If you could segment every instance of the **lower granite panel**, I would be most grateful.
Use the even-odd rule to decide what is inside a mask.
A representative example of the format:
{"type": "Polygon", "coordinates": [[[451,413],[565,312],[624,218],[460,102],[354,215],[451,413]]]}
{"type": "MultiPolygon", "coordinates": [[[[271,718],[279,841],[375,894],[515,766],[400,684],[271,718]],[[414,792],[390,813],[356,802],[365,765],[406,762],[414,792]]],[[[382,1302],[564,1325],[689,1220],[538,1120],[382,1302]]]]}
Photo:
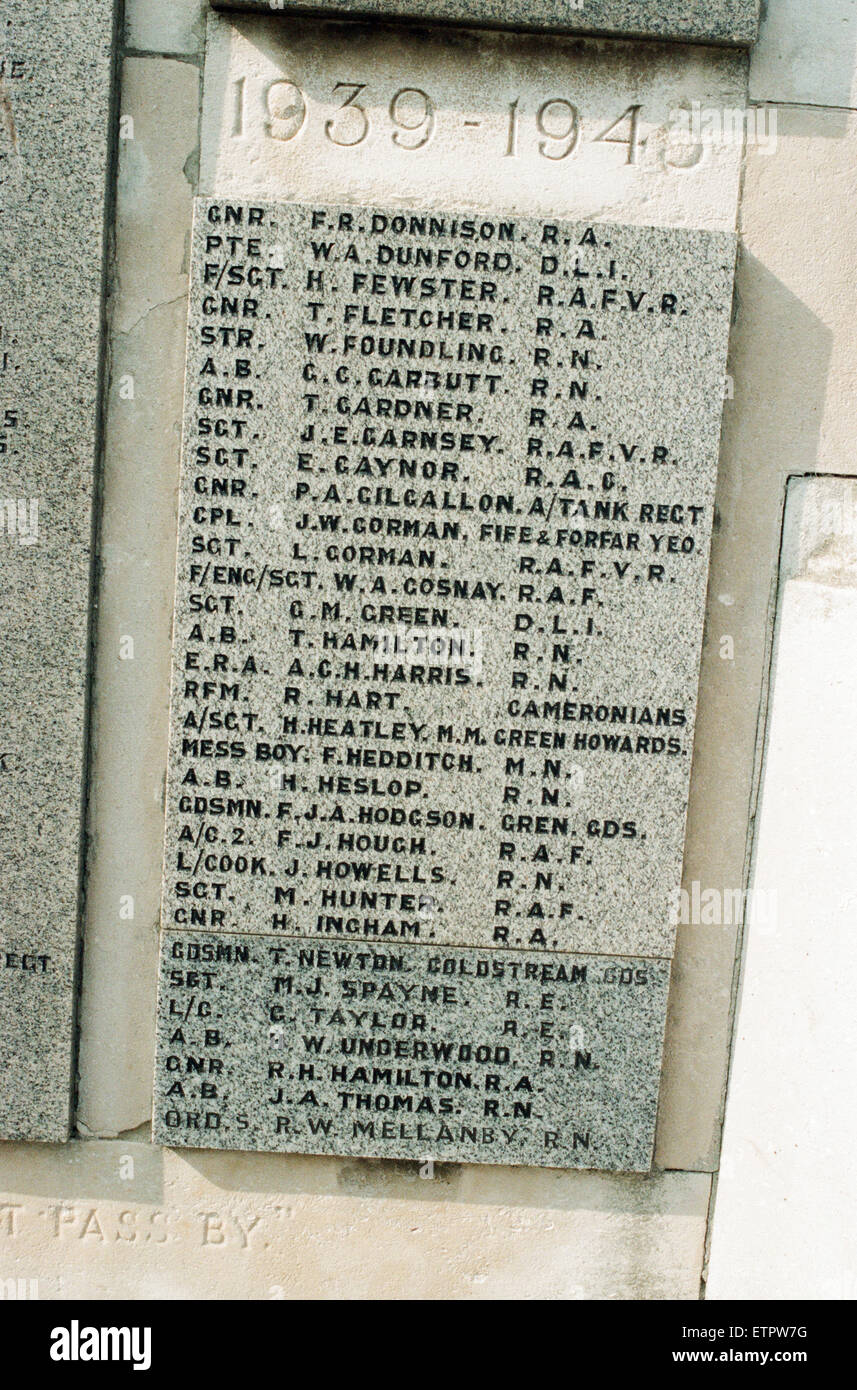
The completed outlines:
{"type": "Polygon", "coordinates": [[[162,945],[154,1128],[156,1142],[176,1146],[643,1171],[651,1164],[670,961],[661,959],[394,945],[318,945],[304,938],[166,931],[162,945]]]}

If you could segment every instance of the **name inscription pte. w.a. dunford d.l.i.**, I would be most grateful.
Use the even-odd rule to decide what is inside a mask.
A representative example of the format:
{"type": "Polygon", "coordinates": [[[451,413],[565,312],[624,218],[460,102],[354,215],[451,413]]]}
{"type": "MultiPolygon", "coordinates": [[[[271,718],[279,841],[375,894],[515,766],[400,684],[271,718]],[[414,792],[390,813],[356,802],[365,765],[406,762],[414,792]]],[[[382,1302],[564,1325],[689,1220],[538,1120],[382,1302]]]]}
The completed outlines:
{"type": "Polygon", "coordinates": [[[509,214],[198,201],[194,231],[176,606],[155,1124],[166,1144],[643,1170],[651,1158],[673,930],[670,911],[680,879],[734,263],[732,234],[529,219],[509,214]]]}

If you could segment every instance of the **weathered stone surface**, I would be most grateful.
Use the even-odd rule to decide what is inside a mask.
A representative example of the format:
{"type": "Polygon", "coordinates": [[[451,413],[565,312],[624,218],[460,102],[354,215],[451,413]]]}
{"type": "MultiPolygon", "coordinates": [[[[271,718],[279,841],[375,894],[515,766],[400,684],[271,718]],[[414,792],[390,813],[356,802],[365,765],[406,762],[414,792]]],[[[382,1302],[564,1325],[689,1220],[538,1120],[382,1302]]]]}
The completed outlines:
{"type": "Polygon", "coordinates": [[[203,104],[200,191],[213,195],[327,202],[334,196],[343,201],[443,208],[484,207],[499,211],[657,225],[734,230],[741,169],[741,139],[693,141],[692,114],[745,109],[747,55],[727,49],[656,45],[640,60],[639,44],[496,32],[460,33],[453,44],[438,30],[357,26],[286,16],[271,22],[251,15],[210,15],[207,34],[203,104]]]}
{"type": "Polygon", "coordinates": [[[770,709],[758,812],[741,990],[713,1228],[708,1293],[714,1299],[853,1299],[857,1290],[857,1208],[852,1177],[857,1130],[853,1106],[848,1103],[857,1033],[851,985],[857,966],[853,921],[853,842],[851,809],[857,770],[857,741],[853,734],[854,651],[857,647],[857,483],[853,478],[794,479],[788,489],[770,709]]]}
{"type": "Polygon", "coordinates": [[[0,882],[0,1136],[58,1140],[68,1130],[86,692],[93,488],[98,412],[99,325],[102,311],[103,214],[107,169],[113,5],[110,0],[77,0],[59,10],[48,0],[11,0],[0,19],[0,442],[2,450],[0,553],[0,882]]]}
{"type": "Polygon", "coordinates": [[[284,9],[319,11],[358,16],[528,28],[570,32],[609,33],[641,37],[744,44],[753,44],[758,32],[759,0],[676,0],[544,0],[314,0],[306,4],[275,0],[213,0],[214,5],[228,9],[249,9],[276,13],[284,9]]]}
{"type": "MultiPolygon", "coordinates": [[[[734,251],[730,234],[296,205],[246,205],[200,201],[194,238],[182,516],[180,530],[163,922],[385,951],[406,942],[398,969],[422,982],[425,958],[465,943],[489,952],[478,969],[489,974],[509,950],[539,979],[539,951],[587,952],[592,970],[637,995],[650,983],[640,961],[607,963],[596,956],[670,956],[689,773],[734,251]],[[444,642],[458,632],[467,650],[415,650],[418,637],[444,642]]],[[[560,1144],[566,1164],[638,1168],[649,1162],[664,995],[612,1011],[600,1033],[591,998],[567,1022],[597,1036],[610,1097],[595,1089],[598,1156],[560,1144]],[[621,1054],[644,1088],[622,1108],[629,1082],[621,1054]],[[640,1009],[647,1025],[632,1042],[640,1009]]],[[[277,1137],[237,1118],[257,1101],[266,1063],[264,1032],[243,1052],[224,1023],[212,1072],[228,1074],[228,1121],[195,1133],[202,1101],[224,1116],[224,1091],[170,1076],[170,1031],[182,1008],[172,990],[198,981],[197,967],[164,974],[159,1119],[191,1143],[277,1143],[277,1137]]],[[[263,1025],[277,980],[240,969],[229,1007],[263,1025]]],[[[426,997],[426,1016],[402,1027],[465,1042],[461,999],[426,997]]],[[[495,1038],[515,1000],[493,997],[485,980],[463,1006],[495,1038]]],[[[550,1095],[532,1117],[551,1130],[574,1123],[570,1095],[543,1082],[550,1095]]],[[[532,1067],[563,1069],[554,1050],[531,1055],[523,1034],[512,1081],[527,1089],[532,1067]]],[[[411,1157],[416,1150],[385,1133],[349,1150],[411,1157]]],[[[220,936],[189,960],[228,958],[235,936],[220,936]]],[[[518,1161],[554,1161],[528,1133],[518,1161]]],[[[321,1142],[305,1130],[280,1144],[293,1150],[321,1142]]],[[[174,1053],[194,1052],[201,1040],[176,1034],[174,1053]]],[[[451,1138],[447,1157],[477,1157],[451,1138]]],[[[376,1024],[390,1039],[389,1007],[376,1024]]],[[[310,1025],[299,1011],[292,1034],[310,1025]]]]}
{"type": "Polygon", "coordinates": [[[698,1299],[710,1180],[707,1175],[674,1173],[640,1176],[450,1165],[407,1165],[284,1155],[176,1152],[152,1145],[142,1135],[39,1149],[10,1144],[0,1147],[0,1280],[21,1280],[21,1295],[49,1299],[172,1299],[477,1300],[698,1299]]]}
{"type": "Polygon", "coordinates": [[[207,0],[125,0],[125,49],[140,52],[151,52],[159,56],[178,54],[195,54],[203,48],[207,0]]]}
{"type": "Polygon", "coordinates": [[[810,104],[837,108],[855,107],[857,99],[857,0],[815,0],[811,6],[800,0],[778,0],[766,5],[758,43],[751,56],[751,98],[761,102],[810,104]]]}

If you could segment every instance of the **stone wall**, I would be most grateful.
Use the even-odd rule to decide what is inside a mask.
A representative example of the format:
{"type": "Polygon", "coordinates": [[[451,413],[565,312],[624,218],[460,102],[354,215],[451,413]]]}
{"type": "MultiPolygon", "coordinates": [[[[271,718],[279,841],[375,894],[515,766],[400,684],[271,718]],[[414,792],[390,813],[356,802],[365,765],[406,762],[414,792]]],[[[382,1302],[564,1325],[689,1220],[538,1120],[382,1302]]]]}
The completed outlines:
{"type": "MultiPolygon", "coordinates": [[[[851,645],[853,577],[853,359],[849,273],[856,256],[855,0],[822,0],[809,11],[796,0],[769,0],[753,50],[632,39],[345,25],[322,17],[234,14],[196,0],[126,0],[113,145],[98,498],[73,1137],[66,1143],[0,1144],[0,1279],[37,1280],[39,1297],[696,1299],[705,1296],[711,1236],[711,1297],[852,1297],[856,1271],[849,1237],[848,1123],[829,1122],[843,1076],[835,1057],[850,1024],[847,987],[825,974],[834,950],[839,981],[854,970],[848,923],[848,704],[835,654],[851,645]],[[197,195],[283,200],[501,205],[519,213],[738,233],[738,256],[683,876],[688,910],[677,928],[653,1171],[645,1174],[164,1149],[150,1142],[173,596],[192,200],[197,195]],[[609,142],[583,151],[580,178],[540,161],[534,141],[515,158],[475,159],[463,132],[409,160],[387,146],[337,147],[323,136],[342,103],[330,95],[335,81],[365,84],[373,120],[400,88],[430,91],[438,105],[491,114],[518,98],[527,110],[573,84],[577,103],[600,130],[637,102],[647,112],[646,148],[632,168],[617,164],[609,142]],[[282,76],[312,94],[313,131],[295,152],[254,96],[282,76]],[[732,898],[748,889],[777,890],[779,910],[747,927],[732,898]],[[753,114],[738,143],[716,121],[726,110],[753,114]],[[675,111],[698,123],[698,140],[676,136],[675,111]],[[811,798],[821,782],[832,791],[816,808],[811,798]],[[793,730],[808,730],[799,759],[793,730]]],[[[62,1063],[39,1050],[46,1075],[62,1063]]],[[[62,1139],[62,1116],[44,1139],[62,1139]]]]}

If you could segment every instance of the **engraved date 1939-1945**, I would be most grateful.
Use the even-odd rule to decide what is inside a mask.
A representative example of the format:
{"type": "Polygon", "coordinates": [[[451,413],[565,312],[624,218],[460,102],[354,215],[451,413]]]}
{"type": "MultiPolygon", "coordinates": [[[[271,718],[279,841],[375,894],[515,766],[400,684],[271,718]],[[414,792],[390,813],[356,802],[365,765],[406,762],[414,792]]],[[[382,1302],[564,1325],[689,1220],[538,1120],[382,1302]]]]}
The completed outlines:
{"type": "MultiPolygon", "coordinates": [[[[624,147],[624,165],[637,165],[648,141],[642,103],[630,103],[615,119],[586,121],[580,107],[564,96],[549,96],[529,111],[519,96],[484,120],[475,115],[439,107],[427,91],[417,86],[400,86],[387,101],[378,102],[365,82],[335,81],[328,95],[320,101],[323,137],[330,145],[349,150],[362,145],[373,136],[388,137],[395,147],[411,153],[428,147],[443,126],[475,131],[489,126],[495,155],[515,159],[531,150],[545,160],[556,163],[571,158],[585,144],[600,143],[624,147]]],[[[268,83],[261,94],[264,135],[283,144],[292,141],[312,127],[312,114],[306,93],[291,79],[279,78],[268,83]]],[[[240,76],[232,81],[231,135],[244,137],[253,120],[246,79],[240,76]]],[[[668,157],[665,161],[678,169],[695,165],[694,151],[684,147],[675,161],[668,157]]]]}

